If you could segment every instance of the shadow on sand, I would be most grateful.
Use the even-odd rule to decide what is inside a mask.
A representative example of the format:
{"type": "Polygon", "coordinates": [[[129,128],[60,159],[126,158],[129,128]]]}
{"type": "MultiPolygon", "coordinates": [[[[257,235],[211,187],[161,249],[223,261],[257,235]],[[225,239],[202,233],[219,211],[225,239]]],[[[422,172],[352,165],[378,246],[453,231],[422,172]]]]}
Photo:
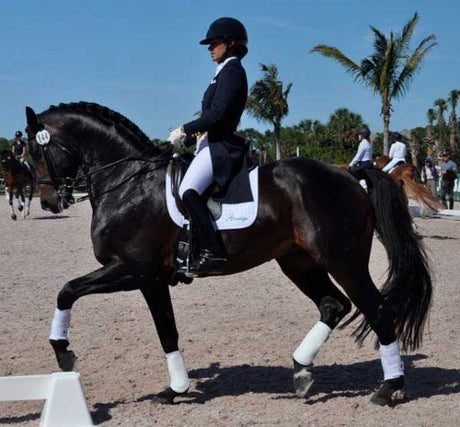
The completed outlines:
{"type": "Polygon", "coordinates": [[[66,215],[48,215],[50,216],[33,217],[32,220],[51,220],[66,219],[71,217],[67,215],[66,215]]]}
{"type": "MultiPolygon", "coordinates": [[[[248,393],[273,394],[272,399],[298,399],[294,394],[292,382],[292,369],[279,366],[256,366],[244,365],[221,368],[219,363],[213,363],[207,368],[193,370],[189,372],[190,377],[195,380],[194,389],[184,397],[176,399],[176,404],[203,404],[216,398],[224,396],[240,396],[248,393]]],[[[340,397],[370,396],[380,383],[382,374],[380,360],[376,359],[371,361],[342,365],[319,366],[314,368],[315,383],[305,403],[312,404],[319,402],[323,402],[340,397]]],[[[427,398],[438,395],[447,395],[460,392],[460,370],[433,367],[412,367],[413,363],[428,357],[422,354],[403,356],[407,381],[405,391],[410,400],[416,400],[420,398],[427,398]]],[[[96,403],[92,412],[93,421],[96,425],[111,419],[110,410],[118,406],[132,402],[115,401],[108,403],[96,403]]],[[[155,399],[154,393],[136,399],[135,403],[155,399]]]]}
{"type": "MultiPolygon", "coordinates": [[[[243,365],[221,368],[219,363],[213,363],[207,368],[192,370],[189,374],[195,381],[194,389],[182,398],[177,398],[175,404],[203,404],[216,398],[224,396],[240,396],[248,393],[273,394],[272,399],[299,399],[294,395],[292,381],[292,369],[279,366],[257,366],[243,365]]],[[[381,368],[380,359],[346,365],[317,366],[313,369],[315,382],[305,403],[310,405],[319,402],[324,402],[340,397],[370,396],[377,387],[381,379],[381,368]]],[[[447,395],[460,392],[460,370],[431,367],[413,367],[414,362],[427,359],[427,355],[419,354],[403,356],[407,381],[404,392],[410,397],[406,400],[415,400],[440,395],[447,395]]],[[[91,412],[93,421],[96,425],[111,420],[111,409],[130,403],[148,401],[155,399],[156,394],[149,394],[132,401],[117,401],[105,403],[95,403],[91,412]]],[[[41,416],[38,412],[15,417],[0,417],[0,424],[13,424],[36,420],[41,416]]]]}

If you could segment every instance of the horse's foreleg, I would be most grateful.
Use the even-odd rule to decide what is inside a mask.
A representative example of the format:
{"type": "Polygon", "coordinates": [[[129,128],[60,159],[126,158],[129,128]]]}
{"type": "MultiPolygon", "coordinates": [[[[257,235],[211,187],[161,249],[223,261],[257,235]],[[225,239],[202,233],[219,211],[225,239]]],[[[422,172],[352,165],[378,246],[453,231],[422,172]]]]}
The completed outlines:
{"type": "Polygon", "coordinates": [[[300,290],[316,304],[320,312],[320,319],[308,333],[293,354],[294,368],[294,386],[297,396],[305,398],[314,382],[312,368],[314,359],[332,331],[346,314],[351,310],[351,303],[337,288],[329,278],[327,272],[319,268],[309,255],[304,252],[299,248],[286,255],[278,261],[283,272],[298,286],[300,290]]]}
{"type": "Polygon", "coordinates": [[[12,220],[16,220],[17,218],[14,207],[13,200],[13,190],[12,188],[8,188],[9,203],[11,212],[11,216],[12,220]]]}
{"type": "Polygon", "coordinates": [[[170,378],[170,387],[159,394],[156,398],[162,403],[173,403],[175,397],[186,394],[190,385],[188,374],[184,359],[178,347],[178,335],[169,290],[168,282],[166,280],[163,285],[158,285],[154,287],[142,288],[141,290],[145,298],[153,317],[159,338],[166,357],[166,362],[170,378]]]}
{"type": "Polygon", "coordinates": [[[66,283],[60,292],[57,299],[57,307],[55,311],[51,327],[50,342],[55,352],[58,363],[61,369],[65,371],[70,371],[74,369],[75,365],[76,357],[72,351],[67,350],[69,343],[69,334],[71,313],[71,309],[73,305],[80,297],[91,294],[100,293],[108,293],[120,291],[134,290],[139,288],[134,277],[128,273],[123,265],[117,262],[113,262],[95,271],[66,283]]]}
{"type": "Polygon", "coordinates": [[[22,189],[20,189],[19,192],[19,200],[18,198],[19,205],[18,209],[23,212],[23,216],[24,220],[26,217],[25,200],[24,194],[22,189]]]}
{"type": "Polygon", "coordinates": [[[28,198],[26,206],[26,216],[28,216],[30,215],[31,203],[33,197],[33,193],[35,189],[35,186],[31,184],[28,196],[28,198]]]}

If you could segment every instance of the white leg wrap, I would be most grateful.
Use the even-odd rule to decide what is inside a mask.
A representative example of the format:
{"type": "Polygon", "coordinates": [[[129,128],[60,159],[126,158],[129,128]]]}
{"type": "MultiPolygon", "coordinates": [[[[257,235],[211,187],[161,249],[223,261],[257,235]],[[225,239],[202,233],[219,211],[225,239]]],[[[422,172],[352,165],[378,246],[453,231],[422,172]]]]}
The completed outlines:
{"type": "Polygon", "coordinates": [[[50,339],[55,340],[68,340],[70,323],[71,315],[71,309],[63,310],[59,310],[57,307],[55,310],[53,319],[51,327],[50,339]]]}
{"type": "Polygon", "coordinates": [[[319,351],[321,347],[328,338],[332,330],[329,326],[322,322],[318,321],[309,332],[305,337],[299,346],[294,352],[293,357],[298,364],[306,365],[310,365],[319,351]]]}
{"type": "Polygon", "coordinates": [[[184,359],[180,351],[178,350],[173,352],[166,354],[167,365],[170,378],[170,386],[172,390],[178,393],[182,393],[188,390],[190,383],[187,370],[184,359]]]}
{"type": "Polygon", "coordinates": [[[388,380],[396,378],[404,375],[404,366],[400,354],[399,343],[395,341],[388,345],[384,345],[380,344],[380,351],[381,361],[384,373],[384,380],[388,380]]]}

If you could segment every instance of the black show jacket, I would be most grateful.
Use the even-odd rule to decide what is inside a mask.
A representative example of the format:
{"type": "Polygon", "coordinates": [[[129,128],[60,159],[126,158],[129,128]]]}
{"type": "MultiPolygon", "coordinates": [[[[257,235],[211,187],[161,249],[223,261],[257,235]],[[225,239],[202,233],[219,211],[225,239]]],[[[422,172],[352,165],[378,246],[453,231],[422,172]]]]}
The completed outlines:
{"type": "Polygon", "coordinates": [[[204,94],[202,102],[202,113],[201,117],[184,125],[184,130],[187,135],[187,145],[194,145],[196,136],[207,131],[209,145],[213,166],[214,179],[222,187],[226,186],[233,176],[239,171],[246,153],[246,145],[244,139],[238,137],[235,133],[246,104],[248,89],[246,73],[239,59],[231,59],[213,80],[204,94]]]}

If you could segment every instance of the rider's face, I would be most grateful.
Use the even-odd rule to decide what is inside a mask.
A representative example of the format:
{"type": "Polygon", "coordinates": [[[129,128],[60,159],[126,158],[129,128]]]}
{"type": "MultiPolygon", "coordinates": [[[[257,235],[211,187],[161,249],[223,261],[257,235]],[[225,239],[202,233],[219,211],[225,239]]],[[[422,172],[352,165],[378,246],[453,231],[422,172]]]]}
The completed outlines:
{"type": "Polygon", "coordinates": [[[227,47],[227,45],[224,39],[213,39],[209,45],[208,49],[210,52],[212,61],[220,63],[224,58],[226,53],[227,47]]]}

